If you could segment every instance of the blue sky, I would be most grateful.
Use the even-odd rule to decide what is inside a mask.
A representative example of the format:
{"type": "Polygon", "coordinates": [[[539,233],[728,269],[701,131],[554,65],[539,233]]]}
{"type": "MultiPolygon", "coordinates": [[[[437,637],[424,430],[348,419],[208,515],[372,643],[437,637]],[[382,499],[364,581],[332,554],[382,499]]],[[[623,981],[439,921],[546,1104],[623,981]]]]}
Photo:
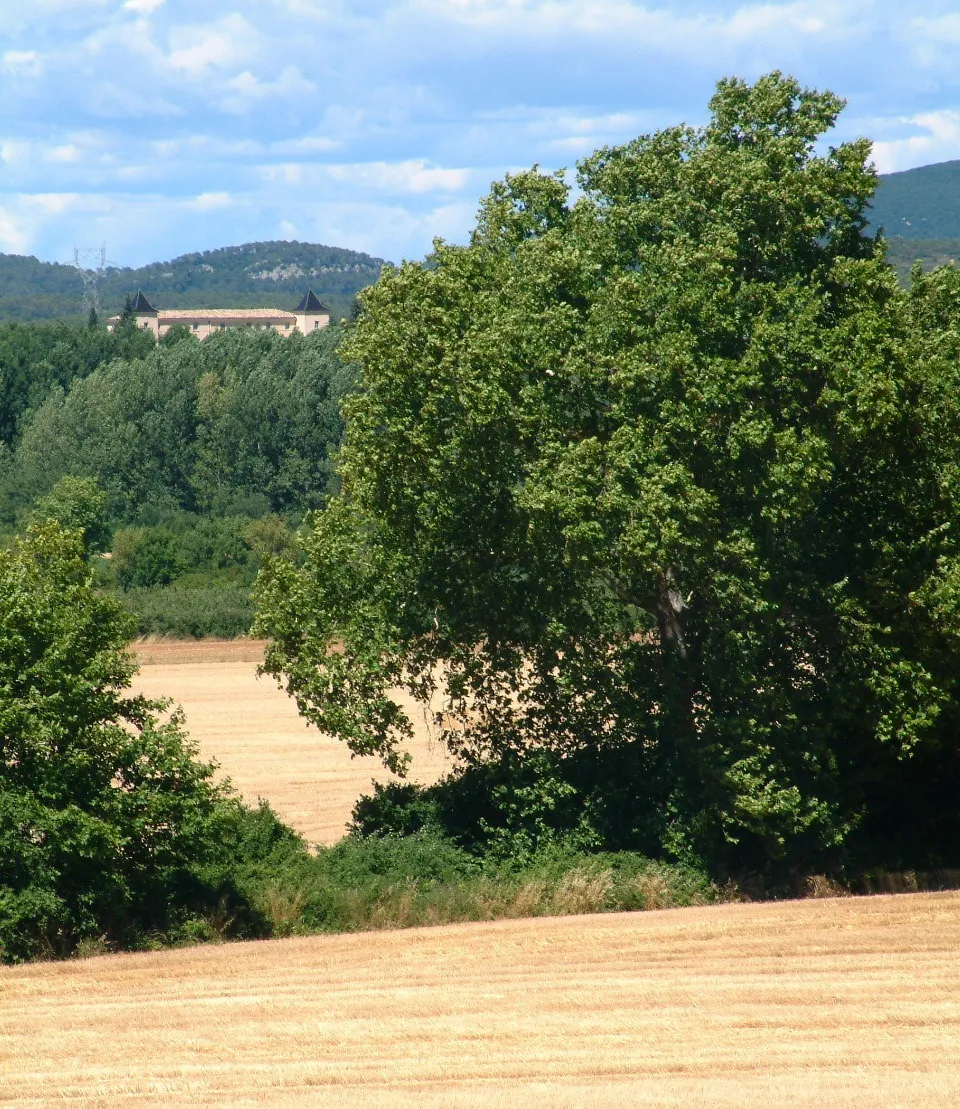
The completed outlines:
{"type": "Polygon", "coordinates": [[[865,134],[875,139],[875,162],[882,172],[960,157],[960,0],[919,4],[885,2],[642,3],[631,0],[230,0],[0,0],[0,250],[70,262],[74,247],[106,243],[110,260],[130,266],[246,241],[293,238],[362,250],[394,260],[423,256],[435,236],[461,241],[469,231],[479,198],[502,173],[537,162],[548,169],[570,165],[594,148],[682,121],[701,124],[715,80],[732,73],[749,79],[775,67],[793,73],[806,85],[831,88],[849,101],[836,132],[839,139],[865,134]]]}

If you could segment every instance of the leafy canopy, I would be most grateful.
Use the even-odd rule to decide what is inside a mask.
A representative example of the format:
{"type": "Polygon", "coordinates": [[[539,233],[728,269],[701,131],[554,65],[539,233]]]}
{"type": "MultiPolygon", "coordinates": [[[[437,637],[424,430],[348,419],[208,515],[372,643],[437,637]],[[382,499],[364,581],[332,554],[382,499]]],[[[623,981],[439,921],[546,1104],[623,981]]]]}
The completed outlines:
{"type": "Polygon", "coordinates": [[[957,640],[946,619],[957,561],[957,362],[918,329],[934,287],[903,293],[865,219],[876,182],[866,139],[819,150],[843,103],[774,72],[755,83],[721,81],[705,128],[673,127],[594,154],[579,165],[575,200],[561,174],[519,173],[492,187],[468,247],[437,243],[429,265],[391,269],[362,297],[363,312],[343,351],[362,371],[340,462],[341,493],[305,538],[303,567],[278,562],[260,581],[260,629],[272,637],[266,670],[283,677],[307,718],[399,769],[410,723],[391,691],[402,686],[427,705],[462,767],[523,767],[523,791],[504,795],[504,820],[539,828],[563,811],[588,835],[733,867],[787,866],[838,857],[843,843],[867,852],[886,835],[887,853],[919,848],[934,856],[958,830],[931,817],[932,782],[957,776],[957,640]]]}
{"type": "Polygon", "coordinates": [[[123,648],[130,621],[117,604],[92,588],[80,531],[65,531],[54,520],[36,524],[0,556],[0,962],[69,953],[86,937],[128,946],[149,933],[163,932],[220,896],[203,878],[202,868],[228,852],[229,830],[242,811],[227,790],[212,784],[212,766],[196,761],[176,713],[164,724],[156,716],[163,705],[127,691],[136,665],[123,648]]]}

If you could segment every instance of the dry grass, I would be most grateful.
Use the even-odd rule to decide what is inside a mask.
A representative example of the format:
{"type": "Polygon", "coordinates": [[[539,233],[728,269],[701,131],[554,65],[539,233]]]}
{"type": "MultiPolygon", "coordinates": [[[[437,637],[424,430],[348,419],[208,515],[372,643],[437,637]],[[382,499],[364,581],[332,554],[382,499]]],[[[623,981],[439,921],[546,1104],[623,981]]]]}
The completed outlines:
{"type": "Polygon", "coordinates": [[[398,932],[317,937],[41,964],[0,971],[0,1105],[101,1107],[306,1106],[724,1106],[936,1107],[960,1105],[960,894],[946,893],[740,905],[621,915],[513,921],[398,932]]]}
{"type": "MultiPolygon", "coordinates": [[[[392,777],[374,757],[353,758],[342,743],[305,725],[292,701],[270,677],[256,678],[256,667],[263,657],[263,643],[254,640],[208,641],[191,642],[161,641],[135,644],[142,668],[134,687],[152,697],[168,696],[184,707],[189,734],[199,745],[203,757],[216,759],[241,793],[253,803],[259,795],[267,799],[280,817],[312,842],[331,844],[342,836],[355,801],[361,793],[370,792],[372,778],[384,782],[392,777]]],[[[411,753],[414,758],[411,779],[429,785],[449,767],[443,750],[433,743],[420,707],[407,700],[408,710],[417,730],[411,753]]]]}

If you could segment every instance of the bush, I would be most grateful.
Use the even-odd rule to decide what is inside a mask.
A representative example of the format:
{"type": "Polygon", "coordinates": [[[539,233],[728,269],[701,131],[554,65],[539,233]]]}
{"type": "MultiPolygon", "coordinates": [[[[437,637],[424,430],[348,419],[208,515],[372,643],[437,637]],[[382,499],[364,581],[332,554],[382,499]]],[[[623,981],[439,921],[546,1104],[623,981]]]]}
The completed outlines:
{"type": "Polygon", "coordinates": [[[117,580],[124,588],[166,585],[173,581],[185,568],[180,554],[178,541],[173,534],[163,529],[128,529],[117,532],[114,542],[114,567],[117,580]]]}
{"type": "Polygon", "coordinates": [[[352,835],[312,856],[283,848],[249,869],[242,887],[275,934],[355,931],[527,916],[652,909],[709,903],[720,899],[721,893],[699,870],[655,862],[633,853],[591,854],[555,848],[530,857],[521,864],[466,852],[436,832],[424,831],[406,837],[352,835]]]}
{"type": "Polygon", "coordinates": [[[0,555],[0,961],[17,961],[42,955],[66,955],[88,940],[118,947],[139,947],[151,934],[172,935],[198,917],[214,921],[231,934],[262,934],[267,925],[236,884],[239,860],[255,853],[256,839],[243,831],[247,817],[237,797],[213,781],[213,766],[198,761],[177,713],[162,723],[157,714],[165,705],[126,693],[136,664],[122,648],[131,626],[118,604],[93,588],[80,533],[47,523],[35,526],[0,555]]]}
{"type": "Polygon", "coordinates": [[[158,634],[181,638],[232,638],[246,634],[254,617],[249,586],[239,582],[223,581],[199,582],[182,579],[169,585],[126,590],[119,599],[134,618],[136,634],[158,634]]]}

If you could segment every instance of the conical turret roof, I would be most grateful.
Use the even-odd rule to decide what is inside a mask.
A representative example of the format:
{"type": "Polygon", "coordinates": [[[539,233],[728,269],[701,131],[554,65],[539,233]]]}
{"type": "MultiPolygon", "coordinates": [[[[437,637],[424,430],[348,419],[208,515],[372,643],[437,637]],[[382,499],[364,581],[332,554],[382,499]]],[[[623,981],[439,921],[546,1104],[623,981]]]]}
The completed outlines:
{"type": "Polygon", "coordinates": [[[157,312],[148,301],[139,288],[132,305],[132,309],[135,314],[152,314],[156,316],[157,312]]]}
{"type": "Polygon", "coordinates": [[[297,306],[294,311],[297,313],[326,313],[329,311],[318,299],[311,289],[306,293],[297,306]]]}

